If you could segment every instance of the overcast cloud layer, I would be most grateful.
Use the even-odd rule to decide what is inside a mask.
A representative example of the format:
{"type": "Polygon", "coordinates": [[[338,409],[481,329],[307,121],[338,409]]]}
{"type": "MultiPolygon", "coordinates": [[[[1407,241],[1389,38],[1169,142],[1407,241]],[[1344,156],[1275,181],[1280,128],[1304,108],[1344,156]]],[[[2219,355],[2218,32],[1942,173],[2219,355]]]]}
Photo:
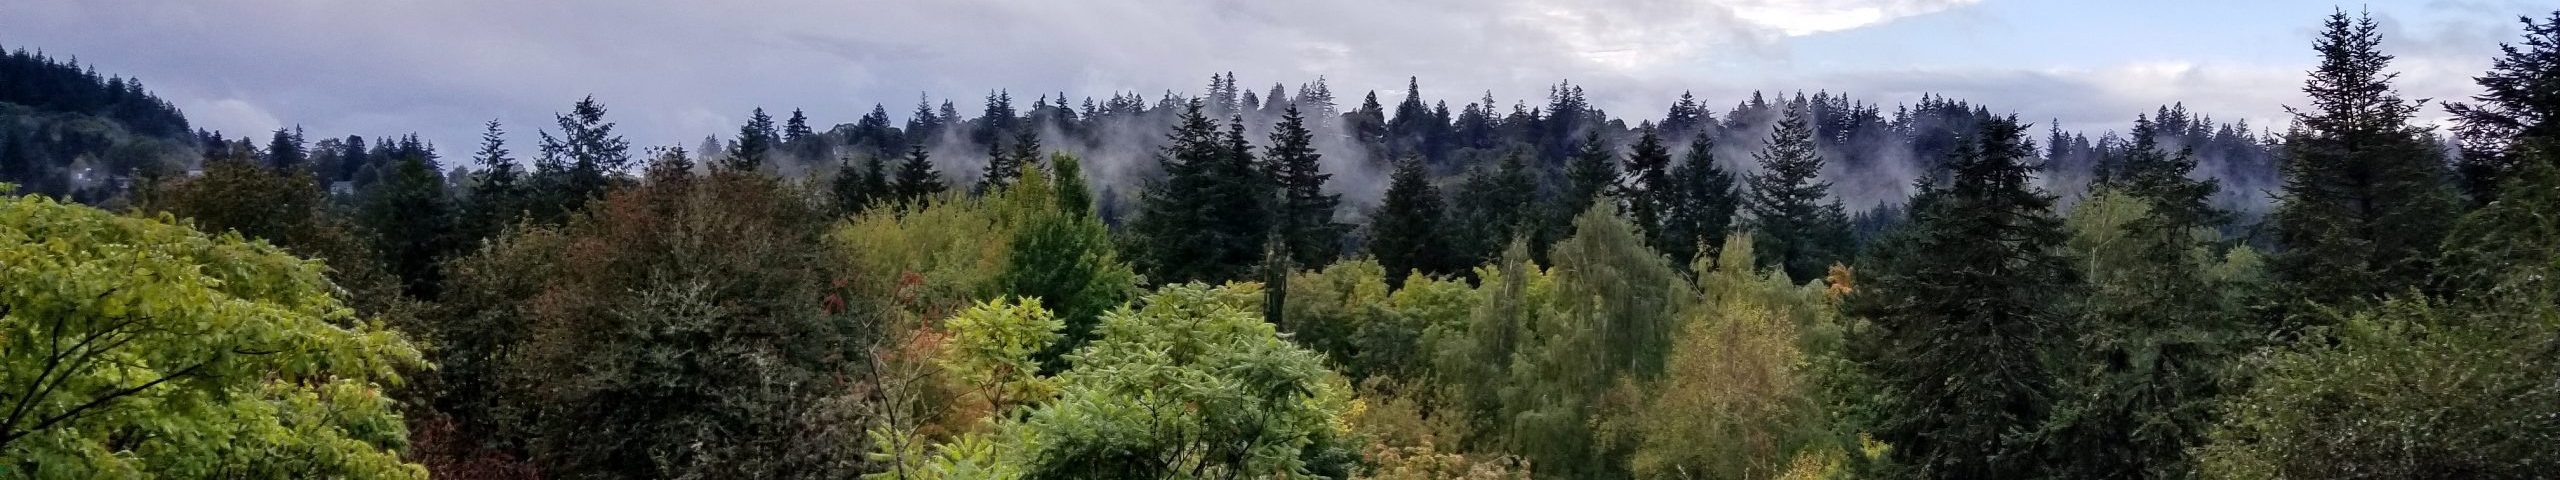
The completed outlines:
{"type": "MultiPolygon", "coordinates": [[[[1543,97],[1546,86],[1569,78],[1614,115],[1651,118],[1682,91],[1695,91],[1719,111],[1755,90],[1831,90],[1892,106],[1932,91],[2090,132],[2119,129],[2135,114],[2170,101],[2222,118],[2278,128],[2312,59],[2308,43],[2329,3],[2298,1],[2236,2],[2050,2],[2023,0],[1227,0],[651,1],[12,0],[0,3],[0,45],[77,57],[107,73],[135,76],[183,108],[196,125],[240,137],[298,123],[319,136],[422,133],[455,158],[468,149],[484,119],[509,123],[519,142],[578,97],[596,94],[637,145],[690,145],[707,135],[728,136],[751,108],[806,109],[821,126],[847,122],[881,102],[902,120],[920,93],[954,99],[971,115],[988,90],[1011,89],[1022,104],[1045,93],[1100,97],[1114,91],[1197,91],[1212,72],[1234,71],[1254,91],[1326,77],[1346,105],[1373,88],[1393,103],[1407,75],[1420,76],[1427,95],[1461,103],[1489,91],[1502,102],[1543,97]]],[[[2465,97],[2497,44],[2518,34],[2513,17],[2551,8],[2520,1],[2408,0],[2368,6],[2389,27],[2386,49],[2400,56],[2401,90],[2411,98],[2465,97]]]]}

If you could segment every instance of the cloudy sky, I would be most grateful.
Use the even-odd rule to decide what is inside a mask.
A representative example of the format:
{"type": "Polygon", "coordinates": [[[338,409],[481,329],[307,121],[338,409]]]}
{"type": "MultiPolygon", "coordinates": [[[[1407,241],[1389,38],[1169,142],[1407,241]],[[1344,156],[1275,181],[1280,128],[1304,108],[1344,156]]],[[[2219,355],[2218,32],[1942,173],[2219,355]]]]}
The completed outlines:
{"type": "MultiPolygon", "coordinates": [[[[558,0],[11,0],[0,3],[0,45],[75,57],[105,72],[134,76],[184,109],[194,123],[236,136],[301,124],[318,136],[420,132],[455,157],[469,149],[483,120],[500,119],[523,136],[583,95],[595,94],[638,145],[688,144],[733,131],[751,108],[806,109],[821,126],[850,121],[879,102],[902,119],[920,94],[957,98],[969,114],[987,90],[1010,89],[1025,103],[1042,92],[1101,97],[1113,91],[1196,91],[1212,72],[1232,71],[1256,90],[1325,77],[1347,104],[1373,88],[1393,102],[1407,75],[1420,76],[1425,95],[1461,103],[1489,91],[1503,102],[1541,97],[1546,86],[1569,78],[1613,114],[1654,117],[1682,91],[1694,91],[1720,110],[1754,90],[1828,90],[1893,105],[1932,91],[2090,132],[2120,129],[2137,113],[2170,101],[2221,118],[2278,126],[2311,62],[2310,39],[2334,2],[2290,0],[923,0],[558,0]]],[[[2519,34],[2514,18],[2551,5],[2509,0],[2378,0],[2363,6],[2383,21],[2407,97],[2450,99],[2466,96],[2498,44],[2519,34]]]]}

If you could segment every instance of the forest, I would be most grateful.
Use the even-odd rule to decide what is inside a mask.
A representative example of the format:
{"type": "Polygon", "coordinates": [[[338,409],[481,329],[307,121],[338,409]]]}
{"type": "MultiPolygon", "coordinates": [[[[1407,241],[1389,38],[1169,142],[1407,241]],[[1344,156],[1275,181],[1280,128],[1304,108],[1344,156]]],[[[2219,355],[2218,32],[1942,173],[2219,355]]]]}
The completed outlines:
{"type": "Polygon", "coordinates": [[[1757,92],[1725,109],[1683,94],[1657,117],[1600,111],[1569,81],[1537,101],[1425,100],[1416,77],[1393,105],[1373,91],[1343,107],[1323,80],[1259,89],[1217,73],[1200,94],[1041,95],[1020,110],[1011,91],[989,92],[977,117],[926,97],[894,121],[887,103],[833,128],[758,107],[734,134],[645,146],[620,134],[603,98],[576,99],[547,126],[486,125],[478,147],[450,155],[415,134],[308,139],[299,126],[247,137],[200,129],[140,82],[22,47],[0,57],[0,478],[590,478],[1159,479],[2548,478],[2560,468],[2560,160],[2560,10],[2517,19],[2470,99],[2403,99],[2390,43],[2375,18],[2342,9],[2320,21],[2289,126],[2223,122],[2175,103],[2133,113],[2130,132],[2092,134],[1944,96],[1882,101],[1826,91],[1757,92]]]}

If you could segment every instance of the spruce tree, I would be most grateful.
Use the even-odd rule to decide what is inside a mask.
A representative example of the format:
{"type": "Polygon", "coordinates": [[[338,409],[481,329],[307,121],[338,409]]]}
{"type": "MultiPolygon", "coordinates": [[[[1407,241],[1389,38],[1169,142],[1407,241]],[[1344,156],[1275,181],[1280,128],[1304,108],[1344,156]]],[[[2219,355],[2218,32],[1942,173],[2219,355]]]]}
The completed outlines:
{"type": "Polygon", "coordinates": [[[2113,159],[2096,180],[2100,186],[2116,189],[2150,203],[2150,208],[2168,224],[2161,228],[2178,229],[2218,226],[2228,215],[2209,204],[2219,188],[2218,181],[2210,179],[2198,180],[2189,176],[2198,165],[2193,147],[2183,147],[2175,152],[2166,152],[2160,141],[2160,126],[2146,117],[2138,117],[2133,129],[2131,141],[2119,158],[2113,159]]]}
{"type": "Polygon", "coordinates": [[[892,188],[896,193],[898,201],[907,205],[919,205],[925,200],[946,190],[941,174],[936,170],[924,146],[920,143],[911,143],[906,159],[899,165],[892,188]]]}
{"type": "Polygon", "coordinates": [[[2273,260],[2274,274],[2285,284],[2285,297],[2315,304],[2358,302],[2419,287],[2427,279],[2442,236],[2458,211],[2439,152],[2433,146],[2426,129],[2409,123],[2420,104],[2399,98],[2389,83],[2395,74],[2387,73],[2392,56],[2380,52],[2381,33],[2371,17],[2351,18],[2343,10],[2331,15],[2315,47],[2323,58],[2304,87],[2312,106],[2294,111],[2295,123],[2285,142],[2284,184],[2271,219],[2276,242],[2284,249],[2273,260]]]}
{"type": "Polygon", "coordinates": [[[848,159],[841,162],[838,171],[829,186],[830,198],[839,215],[850,215],[858,213],[869,205],[873,196],[880,192],[865,189],[872,182],[864,176],[864,172],[848,159]]]}
{"type": "Polygon", "coordinates": [[[1140,215],[1132,227],[1138,252],[1134,259],[1148,280],[1160,285],[1197,281],[1214,282],[1244,278],[1264,255],[1268,181],[1254,162],[1238,121],[1223,134],[1203,112],[1203,104],[1196,99],[1184,104],[1183,112],[1158,158],[1166,177],[1149,185],[1143,195],[1140,215]]]}
{"type": "Polygon", "coordinates": [[[733,143],[727,163],[722,166],[730,170],[742,172],[758,172],[765,160],[770,157],[779,141],[772,118],[760,108],[755,108],[747,123],[741,127],[733,143]]]}
{"type": "Polygon", "coordinates": [[[1460,234],[1451,240],[1461,263],[1488,263],[1498,260],[1505,246],[1517,241],[1526,241],[1540,219],[1532,209],[1522,208],[1536,203],[1537,195],[1535,180],[1528,169],[1525,153],[1516,151],[1505,155],[1496,167],[1479,168],[1462,183],[1454,198],[1451,226],[1460,234]]]}
{"type": "Polygon", "coordinates": [[[1785,116],[1773,127],[1768,146],[1754,156],[1760,166],[1760,172],[1749,176],[1746,208],[1751,213],[1750,224],[1755,233],[1755,249],[1764,265],[1780,268],[1796,281],[1801,282],[1822,276],[1831,263],[1847,259],[1851,253],[1852,241],[1844,209],[1829,193],[1830,183],[1819,179],[1825,161],[1816,150],[1813,135],[1802,108],[1789,108],[1785,116]]]}
{"type": "Polygon", "coordinates": [[[279,127],[274,131],[266,151],[268,167],[280,171],[304,168],[309,161],[309,154],[306,149],[302,130],[298,126],[290,131],[279,127]]]}
{"type": "Polygon", "coordinates": [[[1055,178],[1058,206],[1072,214],[1095,214],[1095,206],[1088,182],[1082,172],[1078,157],[1062,153],[1052,155],[1049,164],[1051,176],[1055,178]]]}
{"type": "Polygon", "coordinates": [[[2547,21],[2537,22],[2529,17],[2518,18],[2526,29],[2522,45],[2501,43],[2501,55],[2493,61],[2490,71],[2475,79],[2483,92],[2472,96],[2473,103],[2448,103],[2445,109],[2456,118],[2455,135],[2461,142],[2461,160],[2458,167],[2464,188],[2474,205],[2484,205],[2496,199],[2496,190],[2518,161],[2513,149],[2529,141],[2560,141],[2560,10],[2555,10],[2547,21]]]}
{"type": "Polygon", "coordinates": [[[1681,164],[1672,170],[1668,209],[1661,229],[1652,242],[1679,264],[1686,264],[1685,260],[1715,255],[1730,231],[1734,215],[1741,201],[1734,176],[1723,168],[1714,157],[1713,133],[1699,133],[1692,142],[1681,164]]]}
{"type": "Polygon", "coordinates": [[[2031,187],[2035,167],[2025,162],[2035,154],[2024,127],[2012,117],[1985,121],[1976,135],[1947,160],[1948,182],[1923,185],[1912,202],[1912,224],[1885,240],[1858,286],[1858,309],[1874,320],[1878,336],[1868,360],[1890,389],[1898,392],[1878,433],[1923,478],[2027,478],[2040,466],[2031,435],[2051,407],[2054,383],[2045,361],[2061,330],[2062,312],[2056,299],[2073,292],[2070,265],[2059,249],[2066,236],[2053,212],[2054,198],[2031,187]]]}
{"type": "Polygon", "coordinates": [[[799,109],[793,109],[782,130],[781,141],[787,144],[798,144],[815,135],[803,111],[799,109]]]}
{"type": "Polygon", "coordinates": [[[1303,117],[1295,107],[1286,107],[1270,136],[1271,144],[1265,150],[1264,163],[1270,170],[1269,175],[1279,191],[1274,219],[1286,254],[1295,265],[1318,266],[1330,264],[1340,249],[1345,226],[1334,221],[1334,211],[1340,201],[1339,195],[1324,194],[1323,185],[1332,175],[1321,172],[1321,157],[1312,144],[1314,136],[1305,126],[1303,117]]]}
{"type": "MultiPolygon", "coordinates": [[[[1646,242],[1658,250],[1670,252],[1669,246],[1659,241],[1664,238],[1666,221],[1679,193],[1679,189],[1670,173],[1672,158],[1667,148],[1663,145],[1658,128],[1654,124],[1646,123],[1639,126],[1639,138],[1627,158],[1626,184],[1620,186],[1623,191],[1620,200],[1629,219],[1636,225],[1646,242]]],[[[1688,257],[1673,257],[1685,263],[1688,257]]]]}
{"type": "Polygon", "coordinates": [[[373,250],[383,257],[384,264],[402,280],[406,294],[425,299],[436,299],[436,286],[442,282],[438,266],[452,246],[452,208],[443,179],[431,164],[428,156],[417,151],[399,155],[389,175],[373,188],[366,191],[360,219],[373,236],[373,250]]]}
{"type": "Polygon", "coordinates": [[[1438,190],[1429,183],[1425,170],[1418,160],[1410,159],[1398,162],[1381,205],[1372,217],[1369,247],[1385,270],[1386,278],[1390,284],[1400,284],[1412,271],[1438,276],[1450,273],[1455,267],[1448,257],[1449,249],[1443,226],[1443,206],[1438,190]]]}
{"type": "Polygon", "coordinates": [[[481,147],[474,155],[474,161],[483,167],[472,187],[469,198],[465,205],[467,216],[459,228],[465,241],[491,237],[523,211],[527,194],[523,171],[505,146],[504,133],[499,122],[493,119],[486,123],[481,147]]]}

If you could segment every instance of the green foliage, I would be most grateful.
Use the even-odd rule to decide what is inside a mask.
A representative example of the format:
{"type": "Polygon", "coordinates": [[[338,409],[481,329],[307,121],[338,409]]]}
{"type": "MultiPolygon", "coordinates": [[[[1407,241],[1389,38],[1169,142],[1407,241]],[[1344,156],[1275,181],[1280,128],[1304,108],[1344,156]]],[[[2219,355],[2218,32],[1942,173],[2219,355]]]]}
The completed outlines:
{"type": "MultiPolygon", "coordinates": [[[[1082,189],[1081,182],[1051,186],[1050,175],[1037,168],[1024,171],[1014,183],[991,199],[1014,226],[996,288],[1005,294],[1037,300],[1064,321],[1063,339],[1046,347],[1038,357],[1046,372],[1054,372],[1064,367],[1063,356],[1090,341],[1101,315],[1125,302],[1136,291],[1138,279],[1130,266],[1120,260],[1107,228],[1090,210],[1069,203],[1068,188],[1082,189]]],[[[1053,159],[1072,169],[1075,158],[1061,154],[1053,159]]],[[[1074,174],[1074,170],[1062,170],[1060,174],[1074,174]]]]}
{"type": "Polygon", "coordinates": [[[411,155],[397,160],[390,172],[365,193],[359,218],[371,237],[373,249],[382,255],[384,264],[400,279],[407,294],[424,299],[434,299],[441,275],[437,267],[454,248],[454,208],[447,194],[447,185],[423,156],[411,155]]]}
{"type": "Polygon", "coordinates": [[[296,255],[321,260],[329,266],[327,274],[338,287],[348,291],[344,299],[362,315],[387,315],[405,307],[400,279],[388,272],[355,225],[332,207],[316,179],[307,172],[279,173],[256,165],[242,152],[207,160],[202,175],[143,186],[138,210],[171,214],[207,232],[236,232],[247,238],[265,240],[296,255]]]}
{"type": "Polygon", "coordinates": [[[2283,247],[2273,260],[2274,273],[2285,282],[2285,296],[2307,304],[2330,305],[2369,301],[2422,286],[2429,276],[2443,235],[2459,210],[2428,128],[2410,122],[2422,102],[2402,100],[2391,88],[2390,56],[2379,51],[2380,27],[2371,17],[2353,18],[2342,10],[2330,16],[2316,47],[2323,59],[2303,88],[2312,101],[2310,107],[2295,113],[2295,126],[2285,139],[2284,185],[2271,219],[2275,241],[2283,247]]]}
{"type": "MultiPolygon", "coordinates": [[[[2210,443],[2195,451],[2201,476],[2208,478],[2546,478],[2560,463],[2549,447],[2560,440],[2560,384],[2554,384],[2550,373],[2560,369],[2551,341],[2560,337],[2560,315],[2547,291],[2539,295],[2516,295],[2474,304],[2446,304],[2419,298],[2392,299],[2369,311],[2345,315],[2330,329],[2317,330],[2294,345],[2251,359],[2259,374],[2254,384],[2219,407],[2227,416],[2210,432],[2210,443]]],[[[2547,275],[2550,265],[2530,267],[2547,275]]]]}
{"type": "Polygon", "coordinates": [[[1858,287],[1859,312],[1872,318],[1878,334],[1865,358],[1896,396],[1879,433],[1883,440],[1906,452],[1906,463],[1931,478],[2019,478],[2035,473],[2039,465],[2031,435],[2051,409],[2055,385],[2048,363],[2064,330],[2063,300],[2077,292],[2062,247],[2066,235],[2051,209],[2055,199],[2031,187],[2031,149],[2014,117],[1989,122],[1946,164],[1952,178],[1945,184],[1926,184],[1912,202],[1912,223],[1881,246],[1868,271],[1874,274],[1858,287]]]}
{"type": "Polygon", "coordinates": [[[1516,240],[1538,240],[1528,237],[1537,231],[1536,224],[1543,218],[1522,206],[1535,204],[1537,196],[1537,186],[1523,154],[1514,152],[1504,155],[1497,167],[1476,169],[1456,190],[1451,207],[1452,248],[1463,263],[1492,263],[1500,260],[1507,245],[1516,240]]]}
{"type": "Polygon", "coordinates": [[[1837,200],[1829,195],[1831,183],[1819,179],[1825,162],[1818,152],[1801,104],[1787,109],[1786,115],[1773,127],[1767,148],[1755,155],[1761,172],[1747,176],[1748,190],[1743,207],[1751,214],[1749,226],[1757,236],[1755,240],[1763,264],[1777,266],[1798,282],[1819,277],[1832,263],[1844,260],[1853,253],[1847,215],[1837,200]]]}
{"type": "Polygon", "coordinates": [[[1712,134],[1702,133],[1692,142],[1682,163],[1672,169],[1667,193],[1662,196],[1669,203],[1665,208],[1663,225],[1656,231],[1651,243],[1675,261],[1695,259],[1716,254],[1714,247],[1731,232],[1741,199],[1734,176],[1723,168],[1713,154],[1714,147],[1712,134]]]}
{"type": "Polygon", "coordinates": [[[2246,322],[2261,267],[2254,251],[2242,246],[2221,255],[2214,251],[2215,234],[2179,218],[2192,218],[2193,211],[2154,210],[2162,202],[2133,191],[2101,186],[2076,205],[2065,221],[2072,234],[2067,244],[2088,284],[2087,295],[2078,301],[2073,349],[2063,360],[2055,412],[2046,423],[2045,442],[2052,447],[2047,465],[2053,475],[2076,478],[2181,478],[2193,470],[2186,452],[2204,442],[2204,432],[2215,420],[2212,409],[2225,384],[2237,384],[2230,365],[2264,334],[2246,322]]]}
{"type": "Polygon", "coordinates": [[[1051,379],[1041,376],[1037,354],[1057,343],[1065,324],[1033,302],[1017,301],[983,302],[945,320],[948,338],[938,362],[956,381],[973,389],[974,400],[987,404],[987,411],[1001,413],[1015,406],[1046,401],[1056,391],[1051,379]]]}
{"type": "Polygon", "coordinates": [[[1419,161],[1405,161],[1398,163],[1385,196],[1371,221],[1369,247],[1371,252],[1384,267],[1389,281],[1401,280],[1406,274],[1445,275],[1456,268],[1451,259],[1441,195],[1429,182],[1419,161]]]}
{"type": "Polygon", "coordinates": [[[859,321],[826,289],[834,275],[822,260],[823,215],[803,195],[763,176],[722,171],[697,180],[617,190],[559,227],[536,227],[492,247],[530,251],[487,250],[456,265],[499,268],[546,257],[557,264],[511,272],[458,272],[457,278],[494,285],[458,285],[452,290],[480,295],[510,285],[532,286],[514,299],[451,321],[502,327],[485,334],[522,337],[512,345],[504,337],[469,341],[490,355],[470,362],[498,366],[500,401],[490,410],[509,415],[496,433],[523,431],[526,437],[492,439],[524,446],[533,462],[550,472],[607,478],[722,477],[827,477],[851,472],[855,441],[837,397],[852,395],[840,380],[849,368],[843,360],[874,324],[859,321]]]}
{"type": "Polygon", "coordinates": [[[920,143],[912,143],[905,158],[897,168],[894,181],[891,186],[897,200],[900,204],[911,204],[923,202],[946,191],[947,187],[940,173],[936,170],[925,147],[920,143]]]}
{"type": "Polygon", "coordinates": [[[1272,184],[1243,139],[1243,124],[1233,122],[1222,137],[1214,123],[1201,113],[1201,105],[1196,100],[1188,104],[1158,159],[1166,177],[1146,187],[1142,211],[1130,228],[1136,248],[1132,257],[1151,283],[1168,284],[1199,281],[1214,282],[1244,278],[1264,256],[1263,247],[1272,222],[1267,206],[1272,184]]]}
{"type": "Polygon", "coordinates": [[[424,478],[424,469],[401,461],[407,429],[382,387],[401,383],[400,370],[427,366],[408,342],[380,322],[357,318],[336,300],[319,264],[234,234],[208,236],[162,219],[126,217],[27,195],[0,201],[0,286],[0,384],[11,393],[0,403],[0,476],[35,478],[172,477],[297,477],[424,478]]]}
{"type": "Polygon", "coordinates": [[[1335,209],[1340,202],[1340,196],[1324,193],[1324,183],[1333,176],[1321,171],[1321,155],[1315,151],[1313,134],[1306,127],[1295,105],[1286,107],[1270,135],[1271,143],[1265,150],[1265,165],[1271,180],[1279,190],[1273,212],[1276,228],[1294,265],[1315,266],[1332,263],[1342,248],[1342,238],[1349,226],[1334,222],[1335,209]]]}
{"type": "Polygon", "coordinates": [[[984,438],[967,437],[942,447],[938,459],[917,478],[1311,478],[1348,476],[1353,454],[1344,417],[1354,408],[1347,382],[1322,367],[1321,355],[1291,346],[1250,309],[1256,293],[1242,287],[1211,288],[1194,284],[1170,285],[1144,300],[1144,306],[1119,310],[1105,317],[1100,338],[1070,358],[1073,366],[1055,378],[1060,392],[1056,400],[1033,407],[1023,418],[1005,420],[984,438]]]}
{"type": "Polygon", "coordinates": [[[1508,384],[1499,390],[1508,441],[1542,473],[1572,477],[1623,477],[1624,457],[1632,443],[1624,431],[1597,430],[1590,426],[1606,424],[1632,406],[1640,392],[1629,391],[1626,382],[1648,383],[1660,377],[1680,311],[1695,294],[1667,260],[1645,246],[1639,232],[1608,203],[1600,203],[1576,221],[1576,235],[1554,246],[1555,293],[1545,311],[1516,321],[1517,349],[1509,358],[1508,384]]]}
{"type": "Polygon", "coordinates": [[[1843,362],[1837,339],[1840,322],[1827,286],[1794,284],[1775,268],[1756,274],[1749,237],[1735,236],[1726,241],[1717,260],[1700,259],[1699,284],[1704,299],[1688,312],[1669,356],[1665,376],[1651,387],[1647,399],[1623,421],[1641,439],[1629,459],[1631,472],[1642,478],[1774,478],[1794,467],[1797,458],[1849,449],[1842,411],[1832,410],[1835,392],[1830,386],[1853,382],[1854,369],[1829,368],[1843,362]]]}

